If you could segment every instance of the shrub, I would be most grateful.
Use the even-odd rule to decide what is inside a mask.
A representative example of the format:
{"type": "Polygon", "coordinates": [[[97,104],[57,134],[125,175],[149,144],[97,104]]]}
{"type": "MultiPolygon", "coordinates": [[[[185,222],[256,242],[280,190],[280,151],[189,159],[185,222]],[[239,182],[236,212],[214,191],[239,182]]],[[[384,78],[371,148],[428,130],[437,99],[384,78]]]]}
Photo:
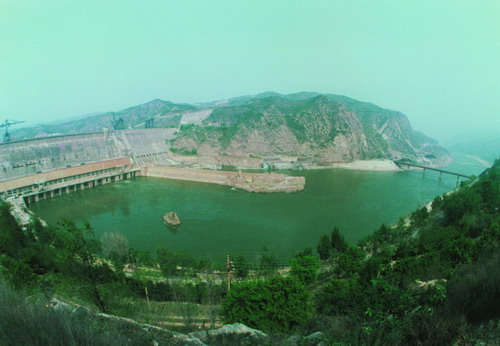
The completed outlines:
{"type": "Polygon", "coordinates": [[[321,260],[327,260],[330,256],[331,248],[331,244],[329,239],[327,235],[323,235],[320,239],[320,240],[317,246],[317,251],[319,255],[321,260]]]}
{"type": "Polygon", "coordinates": [[[356,312],[364,306],[364,299],[365,301],[364,293],[357,279],[351,279],[347,280],[343,279],[334,279],[329,281],[327,285],[322,288],[321,292],[316,297],[316,309],[319,313],[327,315],[340,314],[347,314],[356,312]]]}
{"type": "Polygon", "coordinates": [[[223,302],[223,319],[225,323],[234,323],[239,322],[251,327],[266,331],[281,332],[287,332],[292,331],[298,326],[307,320],[309,313],[309,293],[301,282],[292,277],[285,278],[281,277],[273,277],[263,281],[246,281],[236,285],[227,295],[223,302]]]}
{"type": "Polygon", "coordinates": [[[318,270],[320,267],[320,261],[316,257],[310,256],[303,256],[290,259],[291,271],[291,275],[294,276],[305,285],[309,285],[315,282],[318,274],[318,270]]]}

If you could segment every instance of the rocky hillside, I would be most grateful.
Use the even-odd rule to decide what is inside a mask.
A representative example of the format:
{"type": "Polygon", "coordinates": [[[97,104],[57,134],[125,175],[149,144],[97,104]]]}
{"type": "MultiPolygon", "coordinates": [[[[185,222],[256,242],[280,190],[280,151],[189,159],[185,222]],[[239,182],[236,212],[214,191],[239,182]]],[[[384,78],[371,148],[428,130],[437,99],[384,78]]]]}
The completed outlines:
{"type": "Polygon", "coordinates": [[[344,96],[306,92],[286,95],[270,92],[253,96],[244,96],[222,101],[202,104],[177,104],[160,100],[156,100],[118,112],[110,112],[76,119],[62,123],[54,123],[13,131],[13,138],[26,138],[56,134],[69,134],[101,131],[105,128],[112,129],[118,120],[121,128],[129,129],[145,127],[148,120],[154,119],[154,127],[178,127],[176,137],[169,145],[173,152],[206,157],[254,157],[282,161],[290,160],[312,162],[318,165],[327,165],[338,162],[348,162],[360,159],[389,158],[407,158],[415,161],[439,164],[447,161],[447,152],[434,140],[412,129],[408,119],[400,112],[384,109],[372,104],[358,101],[344,96]]]}
{"type": "Polygon", "coordinates": [[[238,156],[253,155],[263,157],[281,155],[309,158],[320,164],[327,164],[337,162],[348,162],[360,159],[387,158],[405,158],[432,163],[444,162],[447,157],[446,151],[434,140],[412,129],[408,119],[400,112],[383,109],[372,104],[360,102],[343,96],[306,93],[283,95],[266,93],[255,97],[231,99],[224,103],[208,105],[214,107],[213,112],[199,125],[182,127],[172,147],[188,151],[195,149],[199,155],[221,155],[238,156]]]}

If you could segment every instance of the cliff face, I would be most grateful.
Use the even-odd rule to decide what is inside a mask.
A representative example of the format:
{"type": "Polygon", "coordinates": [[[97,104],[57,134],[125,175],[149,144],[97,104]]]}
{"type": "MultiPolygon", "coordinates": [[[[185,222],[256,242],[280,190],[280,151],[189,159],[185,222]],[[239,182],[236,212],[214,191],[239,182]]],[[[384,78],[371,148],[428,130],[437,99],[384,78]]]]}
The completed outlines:
{"type": "Polygon", "coordinates": [[[183,126],[171,146],[177,149],[190,150],[195,149],[199,155],[260,156],[285,155],[314,158],[319,164],[327,164],[335,162],[347,162],[359,159],[388,158],[409,158],[415,160],[436,163],[445,159],[446,151],[433,140],[413,130],[408,120],[403,114],[336,95],[321,95],[303,99],[293,95],[283,96],[275,96],[245,100],[238,99],[233,103],[229,102],[222,107],[216,107],[200,126],[183,126]]]}

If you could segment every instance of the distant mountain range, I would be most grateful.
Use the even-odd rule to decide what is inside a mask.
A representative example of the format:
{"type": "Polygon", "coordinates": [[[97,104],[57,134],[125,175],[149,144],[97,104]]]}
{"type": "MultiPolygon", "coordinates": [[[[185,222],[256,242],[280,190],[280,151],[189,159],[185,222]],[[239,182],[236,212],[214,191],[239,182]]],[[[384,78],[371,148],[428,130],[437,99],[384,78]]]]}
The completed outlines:
{"type": "Polygon", "coordinates": [[[459,134],[445,143],[451,152],[478,156],[492,163],[494,160],[499,158],[500,152],[500,130],[496,129],[475,129],[467,132],[459,134]]]}
{"type": "Polygon", "coordinates": [[[345,96],[304,92],[285,95],[273,92],[266,92],[257,95],[236,97],[231,99],[197,104],[176,104],[158,99],[117,112],[110,112],[84,117],[79,117],[63,122],[40,125],[13,130],[12,137],[16,139],[65,134],[71,134],[102,131],[106,129],[113,130],[113,121],[121,119],[119,125],[125,129],[143,128],[153,118],[155,128],[178,128],[176,136],[168,145],[176,152],[196,153],[201,156],[257,156],[288,155],[298,157],[313,158],[320,163],[345,162],[360,159],[385,158],[407,158],[418,161],[438,164],[447,161],[447,152],[436,141],[413,129],[408,120],[402,113],[382,108],[370,103],[358,101],[345,96]]]}

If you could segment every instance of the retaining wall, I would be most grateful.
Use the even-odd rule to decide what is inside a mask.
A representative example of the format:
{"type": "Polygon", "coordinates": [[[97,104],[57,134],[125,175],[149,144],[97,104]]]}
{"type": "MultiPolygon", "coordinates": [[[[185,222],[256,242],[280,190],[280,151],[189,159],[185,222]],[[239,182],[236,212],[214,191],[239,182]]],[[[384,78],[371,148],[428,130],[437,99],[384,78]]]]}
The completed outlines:
{"type": "Polygon", "coordinates": [[[141,175],[150,177],[174,179],[177,180],[184,180],[200,182],[220,184],[225,184],[227,180],[228,176],[238,174],[234,172],[217,171],[196,169],[194,169],[150,166],[141,168],[141,175]]]}
{"type": "Polygon", "coordinates": [[[206,170],[197,169],[151,166],[153,167],[143,167],[141,170],[141,175],[152,177],[192,181],[217,184],[235,187],[246,191],[262,193],[283,192],[297,192],[303,190],[305,185],[305,177],[291,177],[283,174],[271,173],[249,173],[206,170]]]}

